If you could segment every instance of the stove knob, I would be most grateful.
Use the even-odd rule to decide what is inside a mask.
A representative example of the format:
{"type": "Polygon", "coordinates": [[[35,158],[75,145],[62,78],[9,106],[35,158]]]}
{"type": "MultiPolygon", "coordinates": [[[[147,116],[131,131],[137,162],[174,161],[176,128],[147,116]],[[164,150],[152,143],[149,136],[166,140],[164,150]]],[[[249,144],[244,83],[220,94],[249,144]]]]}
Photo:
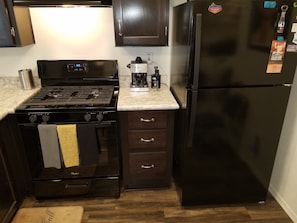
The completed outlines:
{"type": "Polygon", "coordinates": [[[85,121],[89,122],[91,119],[91,114],[90,113],[86,113],[84,116],[85,121]]]}
{"type": "Polygon", "coordinates": [[[99,122],[101,122],[103,120],[103,116],[102,112],[101,112],[97,114],[96,117],[99,122]]]}
{"type": "Polygon", "coordinates": [[[35,114],[31,114],[33,115],[29,115],[29,119],[30,123],[33,123],[37,121],[37,115],[35,114]]]}
{"type": "Polygon", "coordinates": [[[43,114],[42,117],[43,122],[48,122],[50,118],[51,117],[47,114],[43,114]]]}

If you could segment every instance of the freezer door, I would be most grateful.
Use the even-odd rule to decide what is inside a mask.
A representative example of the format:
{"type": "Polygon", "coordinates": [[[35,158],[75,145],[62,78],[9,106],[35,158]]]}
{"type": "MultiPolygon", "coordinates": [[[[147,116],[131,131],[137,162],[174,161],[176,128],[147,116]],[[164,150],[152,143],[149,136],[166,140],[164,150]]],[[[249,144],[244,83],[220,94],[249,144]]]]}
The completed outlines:
{"type": "Polygon", "coordinates": [[[275,7],[264,6],[263,1],[253,0],[239,0],[231,1],[217,0],[214,5],[213,0],[200,0],[198,1],[191,1],[186,4],[183,12],[187,14],[190,6],[191,10],[190,15],[179,13],[179,17],[186,16],[190,21],[185,25],[193,25],[193,29],[189,28],[191,36],[188,39],[188,44],[189,66],[187,66],[188,80],[188,86],[195,86],[191,88],[197,89],[196,84],[200,87],[249,86],[255,86],[272,85],[286,83],[292,83],[297,63],[297,52],[290,49],[293,45],[294,33],[291,29],[297,15],[297,8],[293,8],[291,1],[277,1],[275,7]],[[285,25],[283,33],[277,33],[277,22],[280,18],[279,16],[282,11],[282,6],[288,4],[285,17],[285,25]],[[222,11],[214,13],[211,9],[216,7],[222,11]],[[273,66],[268,69],[268,64],[273,62],[273,66]],[[276,57],[277,52],[282,56],[276,57]]]}
{"type": "Polygon", "coordinates": [[[190,114],[188,139],[186,147],[182,152],[180,156],[181,176],[180,182],[182,190],[181,195],[181,200],[183,205],[213,204],[228,203],[257,202],[265,200],[280,136],[290,90],[290,87],[259,87],[255,88],[235,88],[207,89],[189,93],[194,94],[190,97],[194,99],[197,92],[197,105],[192,107],[190,114]]]}

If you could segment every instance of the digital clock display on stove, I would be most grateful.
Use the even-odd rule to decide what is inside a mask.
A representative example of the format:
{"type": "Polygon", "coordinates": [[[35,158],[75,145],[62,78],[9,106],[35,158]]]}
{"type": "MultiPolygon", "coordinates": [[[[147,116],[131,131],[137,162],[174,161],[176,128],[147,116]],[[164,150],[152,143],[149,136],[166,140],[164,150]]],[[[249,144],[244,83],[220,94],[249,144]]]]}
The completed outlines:
{"type": "Polygon", "coordinates": [[[67,71],[70,72],[88,72],[88,64],[86,63],[70,63],[72,64],[67,64],[67,71]]]}

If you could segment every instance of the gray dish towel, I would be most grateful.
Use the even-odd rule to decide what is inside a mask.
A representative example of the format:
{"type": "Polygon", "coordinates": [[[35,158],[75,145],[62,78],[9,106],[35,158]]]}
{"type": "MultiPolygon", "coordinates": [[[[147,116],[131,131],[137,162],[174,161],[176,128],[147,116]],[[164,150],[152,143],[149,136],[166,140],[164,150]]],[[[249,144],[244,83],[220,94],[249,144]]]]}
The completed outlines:
{"type": "Polygon", "coordinates": [[[43,159],[44,167],[47,168],[53,167],[59,169],[61,169],[61,160],[59,144],[56,125],[52,124],[42,124],[38,125],[39,136],[41,145],[43,159]]]}

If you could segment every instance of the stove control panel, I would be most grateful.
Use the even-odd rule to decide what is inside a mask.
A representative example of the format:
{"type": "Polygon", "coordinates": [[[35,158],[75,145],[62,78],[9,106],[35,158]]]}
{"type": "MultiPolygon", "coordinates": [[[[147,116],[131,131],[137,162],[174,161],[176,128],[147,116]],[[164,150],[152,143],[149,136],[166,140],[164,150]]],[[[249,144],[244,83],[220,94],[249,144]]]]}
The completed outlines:
{"type": "Polygon", "coordinates": [[[89,63],[85,63],[86,62],[82,63],[73,63],[67,64],[67,71],[70,72],[88,72],[89,69],[88,64],[89,63]]]}
{"type": "Polygon", "coordinates": [[[32,123],[40,122],[41,123],[47,123],[49,121],[50,117],[49,113],[29,113],[28,116],[29,122],[32,123]],[[38,119],[41,117],[41,120],[38,119]]]}
{"type": "Polygon", "coordinates": [[[84,116],[85,121],[89,122],[90,121],[92,120],[92,115],[96,115],[96,117],[97,121],[101,122],[103,119],[103,114],[102,112],[94,113],[87,112],[84,116]]]}
{"type": "Polygon", "coordinates": [[[19,123],[34,124],[56,124],[61,123],[59,124],[65,123],[63,124],[70,123],[87,123],[85,122],[100,124],[98,123],[116,122],[117,118],[117,113],[115,110],[101,111],[97,110],[87,111],[78,111],[72,110],[74,111],[70,111],[56,112],[52,111],[48,112],[44,111],[40,111],[24,113],[17,113],[17,119],[19,123]]]}

